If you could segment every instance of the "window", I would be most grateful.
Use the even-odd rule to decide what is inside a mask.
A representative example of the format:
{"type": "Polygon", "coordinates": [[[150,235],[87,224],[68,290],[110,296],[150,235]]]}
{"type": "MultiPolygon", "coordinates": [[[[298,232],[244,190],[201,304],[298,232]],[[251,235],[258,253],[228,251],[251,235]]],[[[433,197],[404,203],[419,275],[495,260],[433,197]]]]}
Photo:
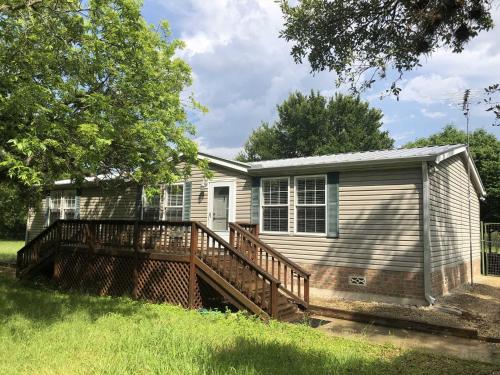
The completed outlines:
{"type": "Polygon", "coordinates": [[[169,185],[166,190],[166,196],[164,212],[165,213],[164,218],[167,221],[182,221],[183,217],[183,204],[184,184],[169,185]]]}
{"type": "Polygon", "coordinates": [[[309,177],[296,177],[296,232],[301,233],[315,233],[326,234],[326,180],[325,176],[313,176],[309,177]]]}
{"type": "Polygon", "coordinates": [[[76,218],[76,197],[74,191],[53,191],[50,196],[49,203],[49,214],[48,223],[49,225],[59,219],[72,219],[76,218]]]}
{"type": "Polygon", "coordinates": [[[67,192],[63,195],[64,199],[64,219],[75,219],[76,217],[76,198],[75,194],[70,192],[67,192]]]}
{"type": "Polygon", "coordinates": [[[160,195],[159,193],[148,196],[144,193],[143,200],[143,212],[142,219],[148,221],[155,221],[160,220],[160,195]]]}
{"type": "Polygon", "coordinates": [[[261,186],[262,196],[262,225],[263,231],[272,232],[288,232],[288,198],[289,194],[288,187],[288,178],[267,178],[262,180],[261,186]]]}

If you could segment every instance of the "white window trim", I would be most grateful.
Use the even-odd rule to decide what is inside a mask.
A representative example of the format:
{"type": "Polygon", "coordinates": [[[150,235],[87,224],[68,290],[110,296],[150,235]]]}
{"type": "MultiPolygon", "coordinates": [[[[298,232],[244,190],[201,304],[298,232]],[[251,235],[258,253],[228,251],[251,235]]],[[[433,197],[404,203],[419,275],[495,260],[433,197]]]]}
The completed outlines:
{"type": "Polygon", "coordinates": [[[65,214],[67,209],[70,209],[68,205],[67,204],[67,196],[70,195],[75,198],[75,206],[71,209],[74,209],[76,215],[76,190],[53,190],[52,192],[51,190],[51,195],[49,197],[49,215],[48,222],[50,226],[50,215],[53,209],[53,198],[52,194],[59,193],[60,203],[58,210],[59,212],[59,219],[64,220],[65,218],[65,214]]]}
{"type": "Polygon", "coordinates": [[[259,219],[260,233],[264,234],[283,235],[288,235],[290,231],[290,188],[291,176],[278,176],[276,177],[265,177],[261,178],[260,182],[259,195],[259,203],[260,205],[259,210],[259,214],[260,218],[259,219]],[[263,223],[264,199],[263,194],[263,182],[266,180],[281,180],[287,179],[288,194],[287,195],[287,204],[280,204],[266,205],[269,206],[276,206],[287,207],[288,218],[287,219],[287,231],[265,231],[263,223]]]}
{"type": "Polygon", "coordinates": [[[165,221],[166,219],[166,215],[165,211],[169,208],[180,208],[182,209],[181,220],[182,222],[182,217],[184,217],[184,209],[185,211],[184,202],[185,182],[181,182],[177,183],[173,183],[165,186],[164,193],[162,199],[160,199],[160,220],[165,221]],[[168,187],[172,187],[170,186],[182,186],[182,204],[180,205],[170,206],[172,205],[167,205],[168,199],[168,187]]]}
{"type": "Polygon", "coordinates": [[[328,215],[328,193],[327,174],[318,174],[316,175],[310,175],[294,176],[294,218],[293,229],[294,235],[306,236],[319,237],[327,237],[328,215]],[[314,207],[323,206],[325,207],[325,232],[318,233],[316,232],[299,232],[297,229],[297,224],[298,218],[297,214],[298,198],[297,180],[307,178],[317,178],[319,177],[323,177],[325,181],[325,204],[300,204],[301,207],[306,206],[314,207]]]}

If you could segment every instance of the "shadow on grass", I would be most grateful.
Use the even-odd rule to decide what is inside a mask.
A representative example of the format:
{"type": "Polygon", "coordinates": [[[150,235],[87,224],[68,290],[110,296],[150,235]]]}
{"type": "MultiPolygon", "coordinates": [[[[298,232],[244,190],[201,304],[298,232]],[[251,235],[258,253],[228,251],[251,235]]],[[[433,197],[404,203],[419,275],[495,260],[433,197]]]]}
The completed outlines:
{"type": "Polygon", "coordinates": [[[294,344],[274,343],[264,343],[254,340],[240,338],[233,348],[221,351],[206,359],[207,368],[222,373],[288,374],[381,374],[385,375],[392,374],[451,374],[455,375],[484,374],[490,374],[494,367],[490,365],[474,362],[435,356],[417,351],[408,351],[398,352],[393,348],[387,350],[381,349],[379,355],[367,355],[354,345],[348,343],[344,346],[340,345],[334,354],[310,349],[306,350],[298,348],[294,344]]]}
{"type": "Polygon", "coordinates": [[[347,358],[340,356],[329,355],[325,352],[313,350],[302,350],[295,345],[278,342],[272,343],[265,343],[255,340],[239,338],[234,347],[215,353],[211,358],[207,358],[207,364],[212,370],[216,369],[222,373],[245,373],[268,374],[335,374],[339,373],[372,374],[374,369],[382,365],[382,361],[375,358],[371,361],[359,359],[354,356],[347,358]]]}
{"type": "Polygon", "coordinates": [[[60,293],[43,283],[27,282],[9,278],[4,275],[0,275],[0,320],[7,320],[12,316],[21,316],[37,324],[48,325],[59,322],[70,315],[77,313],[83,313],[91,322],[109,314],[117,314],[127,316],[135,314],[140,311],[144,315],[153,313],[143,308],[142,303],[121,298],[97,297],[75,292],[60,293]]]}

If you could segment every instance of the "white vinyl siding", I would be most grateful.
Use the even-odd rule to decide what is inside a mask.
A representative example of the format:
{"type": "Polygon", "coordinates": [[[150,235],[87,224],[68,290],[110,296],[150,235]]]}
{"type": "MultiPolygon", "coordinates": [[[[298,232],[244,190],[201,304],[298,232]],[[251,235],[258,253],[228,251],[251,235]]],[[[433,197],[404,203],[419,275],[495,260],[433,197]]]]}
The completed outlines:
{"type": "MultiPolygon", "coordinates": [[[[432,256],[432,271],[443,267],[455,266],[464,262],[468,262],[470,258],[468,188],[467,183],[468,179],[466,167],[461,155],[456,155],[438,164],[436,169],[430,168],[429,180],[430,198],[430,221],[432,256]]],[[[480,256],[480,234],[479,199],[473,185],[470,183],[471,201],[471,224],[473,251],[473,259],[480,256]]]]}
{"type": "MultiPolygon", "coordinates": [[[[339,179],[339,238],[328,238],[324,235],[317,235],[293,233],[272,234],[263,232],[261,236],[262,240],[298,263],[359,268],[381,269],[399,271],[421,271],[423,260],[421,204],[422,186],[420,165],[412,167],[363,170],[340,172],[339,179]]],[[[290,200],[295,201],[296,186],[290,186],[290,200]]],[[[290,222],[294,224],[295,207],[289,209],[290,222]]]]}
{"type": "Polygon", "coordinates": [[[289,216],[289,180],[287,176],[286,178],[265,178],[261,179],[261,213],[262,211],[261,226],[263,232],[288,232],[289,216]]]}
{"type": "Polygon", "coordinates": [[[296,209],[295,216],[295,229],[296,233],[303,233],[326,234],[326,174],[319,176],[308,176],[295,178],[296,199],[295,204],[296,209]]]}

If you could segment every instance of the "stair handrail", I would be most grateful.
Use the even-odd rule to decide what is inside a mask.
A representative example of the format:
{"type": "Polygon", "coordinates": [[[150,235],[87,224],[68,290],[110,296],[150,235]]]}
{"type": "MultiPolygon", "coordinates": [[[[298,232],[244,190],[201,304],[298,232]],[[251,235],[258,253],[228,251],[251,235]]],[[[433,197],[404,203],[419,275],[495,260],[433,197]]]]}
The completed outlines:
{"type": "Polygon", "coordinates": [[[28,262],[24,261],[26,257],[27,252],[32,250],[35,245],[43,240],[47,234],[58,229],[60,225],[60,220],[56,220],[48,226],[43,230],[39,234],[24,245],[21,249],[17,251],[16,264],[16,273],[18,274],[25,268],[30,266],[34,262],[28,262]]]}
{"type": "Polygon", "coordinates": [[[272,317],[277,317],[278,313],[278,292],[277,292],[281,285],[281,281],[260,267],[248,257],[235,249],[232,245],[202,223],[193,220],[193,225],[214,239],[232,254],[243,262],[245,266],[253,270],[258,275],[269,282],[271,287],[270,302],[271,308],[266,312],[272,317]]]}
{"type": "Polygon", "coordinates": [[[243,234],[250,238],[254,242],[265,249],[276,257],[287,263],[290,266],[296,269],[297,272],[304,276],[311,276],[311,273],[307,271],[299,265],[279,252],[259,238],[254,235],[250,232],[246,230],[237,223],[229,223],[229,227],[232,228],[239,229],[240,233],[242,231],[247,232],[243,234]]]}
{"type": "MultiPolygon", "coordinates": [[[[286,292],[300,303],[307,308],[309,303],[309,281],[311,274],[299,265],[291,260],[257,237],[237,223],[229,223],[230,233],[230,242],[235,240],[234,237],[235,232],[238,232],[246,240],[250,242],[255,246],[263,250],[267,253],[281,261],[289,268],[298,275],[304,279],[304,296],[297,295],[294,291],[286,287],[286,284],[279,277],[281,284],[280,288],[286,292]]],[[[231,244],[236,247],[234,243],[231,244]]]]}
{"type": "Polygon", "coordinates": [[[271,280],[279,284],[281,283],[281,281],[257,265],[247,256],[238,251],[228,242],[221,237],[216,233],[200,222],[194,220],[193,223],[205,232],[213,237],[230,251],[245,262],[252,268],[258,271],[267,278],[271,281],[271,280]]]}

